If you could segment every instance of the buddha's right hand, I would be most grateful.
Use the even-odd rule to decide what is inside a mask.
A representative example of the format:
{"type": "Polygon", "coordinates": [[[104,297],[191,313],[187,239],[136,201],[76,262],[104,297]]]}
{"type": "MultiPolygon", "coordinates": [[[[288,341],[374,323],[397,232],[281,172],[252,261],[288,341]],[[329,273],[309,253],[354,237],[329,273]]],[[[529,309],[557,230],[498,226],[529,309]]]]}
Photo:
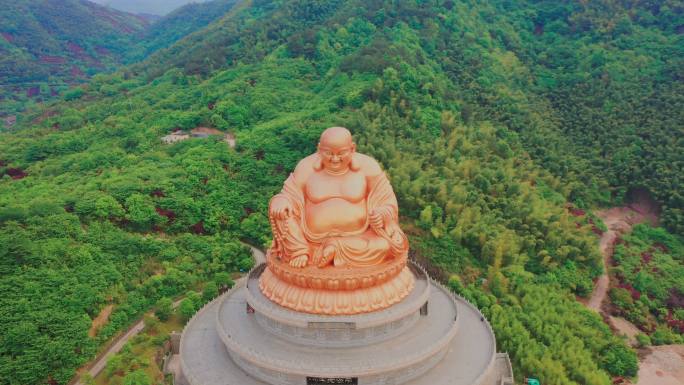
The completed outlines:
{"type": "Polygon", "coordinates": [[[293,208],[288,199],[281,197],[277,197],[272,200],[270,205],[270,209],[269,209],[271,217],[279,220],[283,220],[288,218],[293,212],[293,208]]]}

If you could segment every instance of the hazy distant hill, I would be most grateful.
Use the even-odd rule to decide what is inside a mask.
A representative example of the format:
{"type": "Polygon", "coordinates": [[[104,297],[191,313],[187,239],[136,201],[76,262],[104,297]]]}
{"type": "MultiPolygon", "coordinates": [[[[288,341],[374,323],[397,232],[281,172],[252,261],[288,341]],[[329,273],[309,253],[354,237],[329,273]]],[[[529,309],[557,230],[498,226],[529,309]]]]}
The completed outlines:
{"type": "Polygon", "coordinates": [[[215,0],[213,1],[187,4],[175,10],[154,23],[146,33],[144,39],[140,41],[130,60],[140,60],[156,50],[167,47],[187,35],[205,27],[222,16],[232,8],[239,0],[215,0]]]}
{"type": "Polygon", "coordinates": [[[158,15],[164,15],[180,7],[189,3],[201,3],[208,0],[93,0],[94,2],[120,10],[133,13],[146,13],[158,15]]]}
{"type": "Polygon", "coordinates": [[[132,43],[139,40],[148,23],[142,18],[82,0],[30,0],[26,1],[3,1],[0,10],[0,113],[7,113],[20,108],[28,98],[39,100],[53,95],[66,84],[78,82],[95,73],[113,69],[122,61],[132,43]],[[8,98],[3,103],[1,97],[8,98]]]}
{"type": "MultiPolygon", "coordinates": [[[[19,2],[7,2],[0,10],[0,117],[12,115],[23,110],[30,103],[48,100],[73,84],[81,83],[95,74],[114,70],[123,63],[131,63],[142,59],[157,50],[167,47],[187,35],[205,27],[231,9],[238,0],[216,0],[208,2],[188,4],[163,17],[146,14],[134,15],[82,0],[30,0],[19,2]]],[[[168,7],[172,2],[163,4],[168,7]]]]}

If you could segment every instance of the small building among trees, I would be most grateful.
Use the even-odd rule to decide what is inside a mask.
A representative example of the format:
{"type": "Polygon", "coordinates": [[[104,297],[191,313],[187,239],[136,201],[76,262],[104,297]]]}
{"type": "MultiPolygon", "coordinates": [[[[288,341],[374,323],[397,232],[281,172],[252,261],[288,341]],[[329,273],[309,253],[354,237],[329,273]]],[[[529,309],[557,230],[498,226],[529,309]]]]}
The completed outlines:
{"type": "Polygon", "coordinates": [[[191,138],[189,134],[181,130],[175,130],[174,132],[161,138],[162,142],[166,144],[170,144],[188,139],[191,138]]]}
{"type": "Polygon", "coordinates": [[[173,132],[172,133],[161,138],[162,142],[166,144],[170,144],[192,138],[207,138],[213,136],[222,136],[224,141],[232,148],[234,148],[236,143],[234,134],[226,133],[217,129],[209,127],[204,127],[200,126],[193,129],[188,133],[182,130],[178,129],[173,132]]]}
{"type": "Polygon", "coordinates": [[[16,115],[11,115],[3,118],[4,127],[9,128],[15,125],[17,120],[17,119],[16,115]]]}

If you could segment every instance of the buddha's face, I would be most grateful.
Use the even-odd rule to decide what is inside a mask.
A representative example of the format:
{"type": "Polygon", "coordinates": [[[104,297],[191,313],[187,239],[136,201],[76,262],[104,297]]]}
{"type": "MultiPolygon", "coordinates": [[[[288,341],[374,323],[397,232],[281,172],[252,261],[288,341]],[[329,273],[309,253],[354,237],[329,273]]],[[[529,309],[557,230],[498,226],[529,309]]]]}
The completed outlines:
{"type": "Polygon", "coordinates": [[[326,131],[321,137],[318,147],[319,154],[323,168],[332,172],[341,172],[345,171],[349,168],[352,161],[352,157],[356,149],[356,145],[353,142],[351,136],[345,128],[344,131],[340,130],[330,132],[326,131]]]}

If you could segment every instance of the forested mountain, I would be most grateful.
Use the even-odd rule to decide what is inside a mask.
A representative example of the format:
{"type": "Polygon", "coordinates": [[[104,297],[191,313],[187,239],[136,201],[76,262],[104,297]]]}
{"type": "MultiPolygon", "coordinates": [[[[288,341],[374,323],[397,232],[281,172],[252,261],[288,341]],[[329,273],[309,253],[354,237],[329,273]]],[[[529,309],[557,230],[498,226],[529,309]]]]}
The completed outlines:
{"type": "Polygon", "coordinates": [[[5,115],[22,109],[27,100],[43,100],[95,73],[110,70],[121,63],[129,47],[140,38],[147,25],[143,19],[130,14],[109,9],[84,0],[22,0],[0,2],[0,115],[5,115]]]}
{"type": "MultiPolygon", "coordinates": [[[[585,4],[571,2],[495,1],[458,7],[459,2],[446,2],[450,12],[470,18],[457,38],[444,31],[444,14],[433,15],[439,18],[425,30],[426,49],[440,68],[458,88],[458,107],[468,119],[485,119],[499,122],[518,134],[535,160],[565,181],[566,195],[582,206],[624,199],[629,188],[644,187],[656,195],[663,206],[663,220],[671,230],[684,234],[684,198],[682,192],[684,160],[679,154],[684,146],[681,128],[684,121],[684,5],[676,1],[663,3],[639,2],[626,6],[607,1],[592,2],[585,4]]],[[[187,74],[206,74],[233,62],[259,60],[279,44],[287,43],[290,51],[316,62],[320,55],[318,29],[310,7],[273,11],[272,24],[244,26],[218,24],[133,68],[133,72],[155,77],[171,68],[182,67],[187,74]],[[299,30],[290,20],[306,20],[307,29],[299,30]],[[243,49],[245,44],[255,45],[255,49],[243,49]],[[266,39],[255,41],[255,37],[264,35],[266,39]]],[[[351,58],[340,63],[342,70],[377,72],[389,64],[386,38],[374,38],[351,58]]],[[[364,17],[387,17],[382,10],[364,17]]],[[[330,9],[333,3],[323,2],[319,9],[330,9]]],[[[399,10],[412,6],[398,4],[399,10]]],[[[430,14],[421,8],[420,14],[430,14]]]]}
{"type": "MultiPolygon", "coordinates": [[[[185,36],[202,28],[224,15],[235,4],[236,0],[216,0],[203,3],[188,4],[151,24],[142,16],[129,14],[83,0],[24,0],[0,2],[0,118],[15,115],[34,103],[53,99],[73,85],[82,83],[97,73],[111,72],[125,63],[130,63],[143,59],[153,52],[171,45],[185,36]]],[[[0,120],[0,131],[4,124],[0,120]]]]}
{"type": "MultiPolygon", "coordinates": [[[[210,26],[115,74],[95,76],[82,90],[29,115],[16,131],[0,135],[0,245],[0,325],[0,384],[66,383],[77,366],[93,356],[96,346],[159,300],[224,279],[220,274],[250,267],[238,238],[265,245],[270,237],[266,214],[268,201],[301,157],[313,152],[320,130],[336,124],[351,128],[361,150],[382,162],[397,193],[402,217],[416,258],[428,260],[442,271],[450,286],[476,303],[491,320],[501,349],[510,353],[518,380],[532,375],[546,384],[611,384],[611,376],[636,375],[636,354],[604,324],[599,315],[582,307],[574,297],[588,295],[602,267],[595,233],[600,225],[592,215],[576,216],[575,205],[590,208],[623,200],[629,188],[646,187],[662,202],[665,222],[678,238],[681,234],[682,123],[681,90],[682,8],[677,4],[542,1],[278,1],[243,2],[210,26]],[[194,139],[164,146],[159,138],[178,128],[191,129],[199,126],[212,127],[236,135],[236,148],[219,139],[194,139]],[[105,304],[116,304],[110,323],[95,339],[87,336],[90,321],[105,304]]],[[[645,285],[642,297],[680,289],[681,277],[668,275],[661,282],[645,285]]],[[[658,337],[661,343],[682,342],[682,337],[665,323],[658,337]]],[[[669,312],[648,317],[682,317],[681,304],[673,303],[669,312]]],[[[683,264],[674,245],[666,264],[683,264]]]]}
{"type": "Polygon", "coordinates": [[[187,4],[177,9],[165,16],[155,23],[146,31],[144,39],[141,40],[129,56],[128,62],[139,60],[160,49],[168,47],[182,38],[190,34],[207,26],[227,13],[239,0],[214,0],[209,2],[193,3],[187,4]]]}
{"type": "Polygon", "coordinates": [[[497,103],[484,103],[479,99],[473,99],[474,104],[490,106],[483,111],[486,116],[498,115],[511,128],[520,132],[529,152],[542,166],[568,181],[576,178],[584,186],[570,185],[570,198],[579,205],[624,200],[629,190],[643,188],[653,193],[662,205],[662,223],[671,230],[684,235],[684,158],[681,154],[684,146],[684,4],[680,1],[586,2],[517,2],[499,1],[494,11],[510,22],[491,30],[506,49],[515,54],[522,67],[527,68],[530,83],[510,86],[512,90],[520,92],[510,97],[507,111],[501,112],[497,103]]]}

